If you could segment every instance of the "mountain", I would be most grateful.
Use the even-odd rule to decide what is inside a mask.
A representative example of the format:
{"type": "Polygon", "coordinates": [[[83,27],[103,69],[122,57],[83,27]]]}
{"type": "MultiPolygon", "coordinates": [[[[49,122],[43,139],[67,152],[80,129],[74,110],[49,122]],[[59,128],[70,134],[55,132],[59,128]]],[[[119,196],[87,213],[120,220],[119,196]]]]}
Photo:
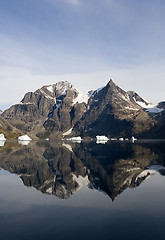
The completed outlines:
{"type": "Polygon", "coordinates": [[[143,134],[143,132],[147,131],[154,126],[158,121],[154,118],[155,114],[162,112],[164,109],[156,107],[150,104],[143,99],[136,93],[132,91],[126,92],[119,87],[111,80],[110,80],[107,85],[98,92],[97,92],[89,99],[90,105],[89,109],[84,115],[81,120],[76,123],[73,130],[76,134],[80,133],[81,135],[94,136],[98,134],[103,134],[108,135],[112,137],[129,137],[133,135],[139,136],[143,134]]]}
{"type": "Polygon", "coordinates": [[[33,93],[33,92],[26,93],[24,97],[20,103],[12,106],[1,114],[2,117],[12,125],[33,138],[47,138],[54,139],[64,137],[68,137],[69,134],[74,135],[80,135],[84,137],[94,137],[98,134],[101,135],[103,134],[112,137],[129,137],[133,135],[144,137],[150,135],[150,129],[153,137],[158,127],[159,133],[164,125],[165,102],[162,102],[155,106],[149,103],[133,91],[126,92],[110,80],[105,87],[100,88],[94,91],[90,91],[86,94],[81,93],[67,81],[64,81],[51,85],[44,86],[33,93]]]}
{"type": "Polygon", "coordinates": [[[12,106],[2,114],[3,118],[4,118],[14,126],[19,129],[25,133],[29,133],[33,137],[44,138],[48,136],[53,132],[55,135],[55,137],[59,135],[59,133],[66,130],[72,126],[76,121],[80,119],[86,109],[86,105],[80,97],[79,92],[69,83],[63,81],[52,85],[44,86],[33,93],[33,92],[26,93],[24,97],[20,103],[12,106]],[[76,99],[79,101],[78,106],[76,99]]]}

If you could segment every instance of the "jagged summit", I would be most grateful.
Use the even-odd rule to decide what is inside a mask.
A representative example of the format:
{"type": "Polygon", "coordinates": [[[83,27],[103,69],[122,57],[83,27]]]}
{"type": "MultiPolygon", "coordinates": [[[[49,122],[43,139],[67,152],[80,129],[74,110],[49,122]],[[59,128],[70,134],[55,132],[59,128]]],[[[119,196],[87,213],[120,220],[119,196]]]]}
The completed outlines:
{"type": "Polygon", "coordinates": [[[45,94],[46,97],[52,97],[57,98],[62,95],[66,95],[68,90],[76,92],[78,95],[78,90],[72,85],[67,81],[61,81],[55,84],[44,86],[38,90],[40,91],[44,94],[45,94]]]}

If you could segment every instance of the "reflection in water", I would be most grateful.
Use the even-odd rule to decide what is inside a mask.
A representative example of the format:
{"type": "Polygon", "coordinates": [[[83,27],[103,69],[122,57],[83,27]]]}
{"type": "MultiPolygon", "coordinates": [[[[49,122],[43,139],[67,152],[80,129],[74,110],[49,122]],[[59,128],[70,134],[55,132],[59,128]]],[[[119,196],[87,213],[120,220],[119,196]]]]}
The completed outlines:
{"type": "Polygon", "coordinates": [[[5,144],[5,140],[0,140],[0,147],[3,147],[5,144]]]}
{"type": "Polygon", "coordinates": [[[157,172],[164,175],[165,171],[164,164],[164,148],[160,146],[159,150],[155,147],[148,145],[141,144],[109,143],[105,145],[93,143],[94,142],[77,144],[68,142],[64,143],[58,142],[32,142],[27,146],[22,146],[16,143],[6,143],[5,146],[0,148],[0,167],[10,172],[19,175],[26,186],[32,186],[41,192],[57,196],[58,198],[67,199],[81,188],[85,186],[92,189],[96,189],[100,191],[104,191],[113,200],[122,192],[127,188],[134,188],[138,186],[147,178],[157,172]]]}

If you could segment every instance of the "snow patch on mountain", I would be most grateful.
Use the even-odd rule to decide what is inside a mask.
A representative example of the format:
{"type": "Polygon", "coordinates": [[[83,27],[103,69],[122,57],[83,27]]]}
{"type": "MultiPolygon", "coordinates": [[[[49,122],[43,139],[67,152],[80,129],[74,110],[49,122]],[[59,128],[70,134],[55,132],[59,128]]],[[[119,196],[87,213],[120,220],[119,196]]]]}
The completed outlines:
{"type": "Polygon", "coordinates": [[[149,105],[146,109],[145,111],[152,113],[160,113],[161,112],[165,110],[162,108],[158,108],[157,105],[149,105]]]}
{"type": "Polygon", "coordinates": [[[149,106],[151,104],[147,103],[147,104],[144,102],[140,101],[136,101],[136,100],[137,99],[133,98],[136,103],[143,108],[145,108],[149,106]]]}
{"type": "Polygon", "coordinates": [[[87,104],[90,97],[91,96],[87,93],[83,93],[78,91],[78,95],[73,101],[73,105],[75,105],[77,103],[83,103],[83,102],[87,104]]]}
{"type": "Polygon", "coordinates": [[[159,108],[158,105],[159,104],[154,104],[146,102],[138,101],[135,100],[137,99],[133,98],[136,103],[143,108],[144,108],[144,110],[150,113],[159,113],[163,111],[164,109],[163,108],[159,108]]]}
{"type": "Polygon", "coordinates": [[[94,92],[98,93],[97,94],[106,86],[102,86],[104,87],[101,87],[95,90],[94,92]]]}
{"type": "Polygon", "coordinates": [[[134,111],[138,111],[139,109],[138,108],[126,107],[124,108],[130,110],[134,111]]]}
{"type": "Polygon", "coordinates": [[[53,85],[51,85],[47,87],[48,91],[52,93],[54,92],[54,90],[53,85]]]}
{"type": "MultiPolygon", "coordinates": [[[[83,102],[87,104],[89,99],[92,97],[93,97],[99,93],[105,86],[103,87],[101,87],[95,90],[91,90],[85,93],[83,93],[79,91],[78,90],[78,94],[77,98],[74,99],[73,104],[74,105],[77,103],[83,103],[83,102]]],[[[98,100],[100,99],[97,99],[93,101],[97,102],[100,101],[98,100]]]]}
{"type": "Polygon", "coordinates": [[[56,90],[56,91],[60,91],[61,93],[61,95],[66,95],[66,92],[69,90],[73,90],[77,92],[79,91],[73,86],[73,85],[66,81],[62,81],[60,82],[59,82],[54,85],[56,90]]]}
{"type": "Polygon", "coordinates": [[[54,100],[56,103],[56,98],[51,96],[46,93],[41,89],[40,90],[40,91],[46,98],[54,100]]]}
{"type": "Polygon", "coordinates": [[[61,135],[65,136],[70,135],[72,131],[73,128],[70,128],[70,129],[61,135]]]}

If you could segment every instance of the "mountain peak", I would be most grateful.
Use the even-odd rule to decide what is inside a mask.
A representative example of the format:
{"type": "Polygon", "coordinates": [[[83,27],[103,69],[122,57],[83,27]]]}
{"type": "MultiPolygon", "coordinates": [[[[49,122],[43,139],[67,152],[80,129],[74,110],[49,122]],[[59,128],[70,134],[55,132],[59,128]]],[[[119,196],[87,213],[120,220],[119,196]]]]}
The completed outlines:
{"type": "Polygon", "coordinates": [[[112,79],[110,79],[108,83],[107,84],[107,85],[114,86],[115,85],[116,87],[116,85],[112,79]]]}

